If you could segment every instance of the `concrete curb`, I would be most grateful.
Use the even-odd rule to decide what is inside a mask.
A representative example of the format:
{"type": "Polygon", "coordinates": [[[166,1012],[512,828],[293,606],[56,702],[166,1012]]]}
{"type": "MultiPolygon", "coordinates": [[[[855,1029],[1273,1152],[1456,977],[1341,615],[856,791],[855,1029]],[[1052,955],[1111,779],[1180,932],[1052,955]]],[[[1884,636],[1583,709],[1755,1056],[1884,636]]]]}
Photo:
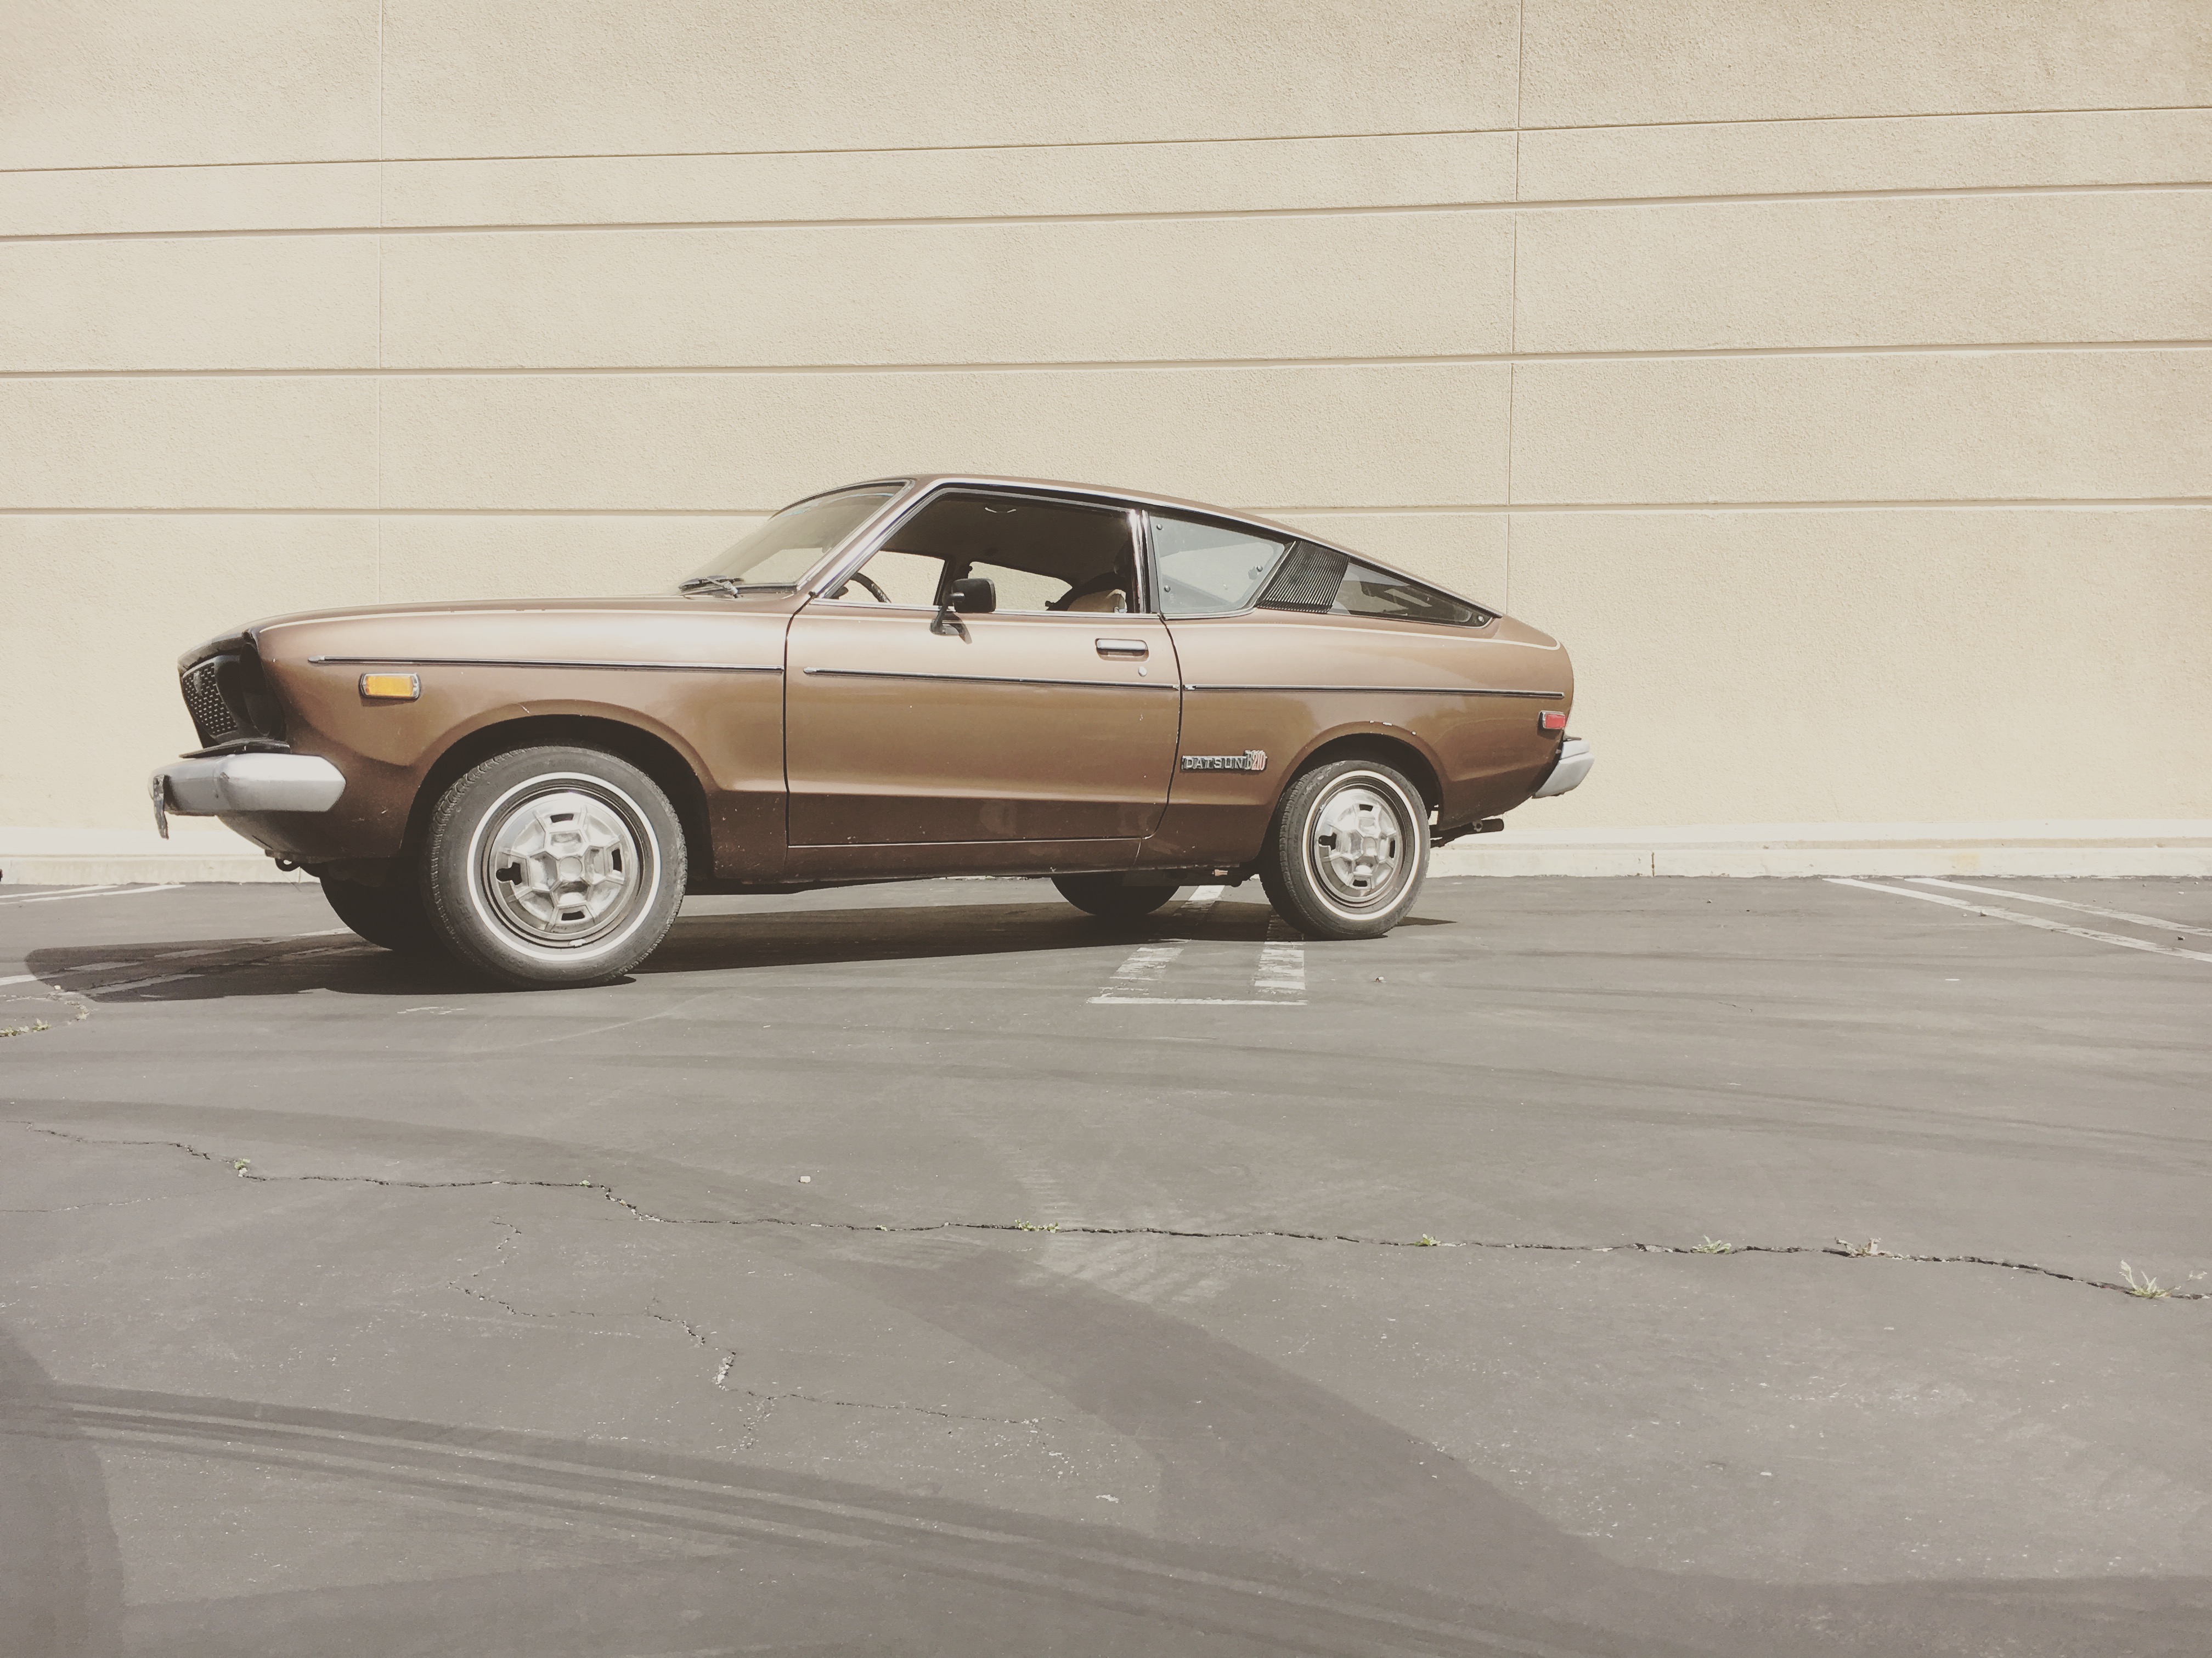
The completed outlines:
{"type": "MultiPolygon", "coordinates": [[[[1435,877],[1755,878],[1958,876],[2072,878],[2212,877],[2212,820],[2047,820],[1990,823],[1717,825],[1569,830],[1511,828],[1500,834],[1464,839],[1435,852],[1431,872],[1435,877]]],[[[0,829],[0,885],[65,886],[174,883],[301,883],[312,878],[277,870],[271,859],[229,833],[195,829],[166,843],[150,832],[0,829]]]]}
{"type": "Polygon", "coordinates": [[[0,885],[65,886],[185,883],[296,883],[312,879],[299,872],[281,872],[262,850],[225,829],[191,823],[178,825],[172,839],[165,841],[150,829],[141,830],[0,828],[0,885]]]}
{"type": "Polygon", "coordinates": [[[1456,844],[1438,849],[1432,858],[1431,877],[1647,877],[1758,878],[1960,876],[2031,878],[2212,877],[2212,845],[2134,847],[2018,845],[1901,847],[1870,845],[1797,848],[1719,845],[1698,847],[1462,847],[1456,844]]]}
{"type": "Polygon", "coordinates": [[[2212,819],[2015,820],[1944,823],[1856,823],[1668,826],[1575,829],[1510,827],[1497,835],[1463,839],[1437,851],[1431,866],[1435,875],[1757,878],[1957,876],[2089,878],[2212,876],[2212,819]]]}
{"type": "Polygon", "coordinates": [[[0,856],[0,885],[82,886],[121,884],[167,884],[180,883],[293,884],[313,881],[301,872],[279,872],[265,856],[181,854],[168,857],[84,856],[0,856]]]}

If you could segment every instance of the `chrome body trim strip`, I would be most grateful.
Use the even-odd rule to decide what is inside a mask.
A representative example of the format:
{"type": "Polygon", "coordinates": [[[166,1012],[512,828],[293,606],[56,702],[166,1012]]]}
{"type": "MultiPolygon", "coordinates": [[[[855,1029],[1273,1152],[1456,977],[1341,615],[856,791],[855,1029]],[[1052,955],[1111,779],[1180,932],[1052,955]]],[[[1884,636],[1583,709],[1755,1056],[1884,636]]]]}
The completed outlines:
{"type": "Polygon", "coordinates": [[[921,681],[1161,691],[1175,691],[1180,688],[1171,683],[1030,677],[808,667],[800,671],[805,676],[921,681]]]}
{"type": "Polygon", "coordinates": [[[1289,692],[1331,692],[1483,696],[1534,700],[1562,700],[1565,694],[1553,691],[1445,686],[1407,686],[1328,684],[1188,684],[1182,688],[1189,691],[1238,692],[1285,691],[1289,692]]]}
{"type": "Polygon", "coordinates": [[[752,673],[782,673],[781,666],[712,663],[600,659],[388,657],[369,658],[314,655],[307,659],[312,665],[376,667],[465,666],[752,673]]]}

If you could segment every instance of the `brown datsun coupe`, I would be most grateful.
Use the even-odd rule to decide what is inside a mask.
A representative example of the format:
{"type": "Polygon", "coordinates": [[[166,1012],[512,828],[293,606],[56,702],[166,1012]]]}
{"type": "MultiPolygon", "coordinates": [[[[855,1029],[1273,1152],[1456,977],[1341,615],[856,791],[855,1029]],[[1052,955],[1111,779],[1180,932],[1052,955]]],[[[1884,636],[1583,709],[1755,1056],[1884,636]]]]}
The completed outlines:
{"type": "Polygon", "coordinates": [[[321,882],[337,915],[368,940],[401,950],[441,950],[496,978],[525,986],[599,983],[624,974],[659,945],[686,893],[753,893],[954,874],[1046,875],[1083,911],[1121,920],[1156,911],[1182,884],[1260,878],[1279,915],[1310,937],[1350,939],[1386,933],[1413,903],[1433,845],[1497,824],[1496,813],[1578,784],[1591,756],[1565,730],[1573,688],[1567,652],[1537,630],[1291,528],[1197,504],[1061,483],[937,475],[868,483],[810,497],[777,513],[665,598],[390,605],[279,617],[207,643],[180,659],[182,690],[204,747],[154,774],[155,814],[209,814],[321,882]]]}

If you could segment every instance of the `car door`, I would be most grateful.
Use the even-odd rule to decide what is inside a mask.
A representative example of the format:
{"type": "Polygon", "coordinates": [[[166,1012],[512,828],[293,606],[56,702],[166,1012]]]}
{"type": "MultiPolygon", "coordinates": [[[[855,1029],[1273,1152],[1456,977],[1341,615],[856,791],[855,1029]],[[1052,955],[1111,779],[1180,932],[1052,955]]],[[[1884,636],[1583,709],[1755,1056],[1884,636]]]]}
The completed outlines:
{"type": "Polygon", "coordinates": [[[787,637],[786,716],[789,844],[800,872],[844,867],[844,862],[804,855],[808,848],[915,848],[915,855],[843,860],[855,868],[958,868],[971,861],[962,847],[1012,847],[1012,856],[979,855],[978,868],[1055,862],[1103,868],[1128,863],[1164,811],[1176,756],[1181,695],[1171,641],[1158,616],[1140,610],[1047,609],[1066,598],[1095,604],[1100,594],[1075,595],[1067,580],[1008,567],[1005,560],[1053,565],[1061,546],[1091,550],[1064,562],[1078,573],[1104,556],[1125,561],[1127,586],[1108,590],[1115,602],[1138,601],[1137,524],[1121,508],[963,491],[957,501],[925,501],[837,592],[812,598],[793,620],[787,637]],[[995,571],[1004,607],[945,618],[936,604],[951,580],[995,571]],[[1016,548],[993,544],[1011,534],[1024,537],[1016,548]]]}

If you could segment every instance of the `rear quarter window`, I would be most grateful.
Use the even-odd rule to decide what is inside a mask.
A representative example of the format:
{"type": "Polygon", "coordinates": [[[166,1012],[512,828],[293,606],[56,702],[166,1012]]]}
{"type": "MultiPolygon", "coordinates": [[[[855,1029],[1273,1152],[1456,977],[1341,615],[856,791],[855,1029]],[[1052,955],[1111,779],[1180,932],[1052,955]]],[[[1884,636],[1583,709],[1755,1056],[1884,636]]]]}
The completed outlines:
{"type": "Polygon", "coordinates": [[[1493,613],[1399,575],[1365,565],[1343,553],[1305,542],[1296,543],[1259,600],[1260,608],[1473,627],[1481,626],[1494,619],[1493,613]]]}

